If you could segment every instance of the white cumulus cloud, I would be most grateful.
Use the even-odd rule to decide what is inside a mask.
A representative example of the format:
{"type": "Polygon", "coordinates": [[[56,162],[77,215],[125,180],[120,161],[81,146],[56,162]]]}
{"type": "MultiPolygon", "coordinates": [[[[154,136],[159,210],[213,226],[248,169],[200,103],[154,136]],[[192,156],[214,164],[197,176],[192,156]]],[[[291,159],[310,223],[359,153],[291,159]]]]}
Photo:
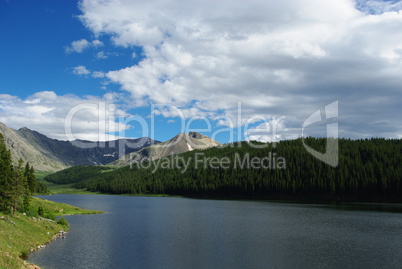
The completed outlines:
{"type": "Polygon", "coordinates": [[[379,0],[357,0],[356,3],[356,7],[360,10],[366,13],[371,14],[381,14],[387,12],[397,12],[401,10],[402,10],[402,2],[400,1],[393,0],[389,1],[379,0]]]}
{"type": "Polygon", "coordinates": [[[92,72],[92,77],[97,78],[102,78],[106,75],[102,72],[100,71],[96,71],[92,72]]]}
{"type": "MultiPolygon", "coordinates": [[[[285,137],[299,136],[303,120],[318,109],[334,101],[339,100],[339,127],[341,136],[354,137],[378,136],[395,137],[402,133],[400,121],[402,85],[400,78],[402,67],[402,14],[399,1],[388,2],[364,1],[340,0],[275,0],[227,1],[196,0],[186,2],[175,0],[160,1],[156,0],[141,1],[119,0],[82,0],[80,4],[82,22],[96,36],[108,36],[115,45],[129,48],[133,46],[141,46],[144,58],[137,64],[116,70],[111,70],[104,75],[111,81],[120,85],[122,90],[131,93],[133,106],[143,106],[152,103],[166,103],[183,109],[187,112],[216,119],[219,124],[227,124],[229,118],[236,117],[237,102],[242,102],[244,117],[250,118],[254,115],[262,115],[267,118],[286,116],[288,120],[285,137]]],[[[165,110],[162,115],[170,116],[165,110]]]]}
{"type": "Polygon", "coordinates": [[[73,68],[73,73],[77,75],[87,75],[91,73],[85,66],[77,66],[73,68]]]}
{"type": "Polygon", "coordinates": [[[108,57],[105,53],[104,51],[101,51],[97,53],[96,56],[97,59],[107,59],[108,57]]]}
{"type": "Polygon", "coordinates": [[[118,121],[119,117],[126,117],[131,116],[122,110],[114,103],[115,98],[112,94],[108,94],[100,98],[89,96],[82,98],[72,95],[65,95],[59,96],[55,93],[51,91],[43,91],[30,96],[25,99],[21,99],[15,96],[3,94],[0,95],[0,121],[10,127],[17,129],[23,127],[27,127],[56,139],[65,140],[81,139],[95,141],[113,140],[119,137],[108,133],[116,133],[123,132],[130,127],[122,121],[118,121]]]}
{"type": "Polygon", "coordinates": [[[103,42],[102,42],[98,40],[94,40],[90,42],[89,41],[85,39],[80,39],[82,40],[78,40],[71,42],[71,44],[65,48],[65,51],[68,53],[76,52],[77,53],[81,53],[88,48],[93,47],[98,47],[103,46],[103,42]]]}

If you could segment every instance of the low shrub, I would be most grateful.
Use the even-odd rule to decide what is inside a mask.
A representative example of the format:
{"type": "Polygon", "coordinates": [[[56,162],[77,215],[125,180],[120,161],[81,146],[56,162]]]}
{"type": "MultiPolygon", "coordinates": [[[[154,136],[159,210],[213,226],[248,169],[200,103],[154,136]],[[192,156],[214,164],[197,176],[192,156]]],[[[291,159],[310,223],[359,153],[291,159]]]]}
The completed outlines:
{"type": "Polygon", "coordinates": [[[44,216],[44,210],[42,206],[39,206],[38,209],[38,215],[40,216],[44,216]]]}
{"type": "Polygon", "coordinates": [[[53,220],[56,220],[56,216],[51,212],[45,212],[43,216],[45,218],[53,220]]]}
{"type": "Polygon", "coordinates": [[[64,226],[68,226],[68,221],[63,217],[61,218],[56,222],[59,224],[64,226]]]}
{"type": "Polygon", "coordinates": [[[24,250],[20,252],[22,253],[21,254],[20,257],[25,260],[28,258],[29,252],[30,251],[24,250]]]}

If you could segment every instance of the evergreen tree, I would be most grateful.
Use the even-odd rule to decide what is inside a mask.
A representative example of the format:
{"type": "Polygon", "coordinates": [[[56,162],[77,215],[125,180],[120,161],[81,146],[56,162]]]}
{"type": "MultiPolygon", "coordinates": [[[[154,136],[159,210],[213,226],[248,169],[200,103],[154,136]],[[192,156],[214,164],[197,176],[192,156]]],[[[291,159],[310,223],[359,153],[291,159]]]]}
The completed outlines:
{"type": "MultiPolygon", "coordinates": [[[[338,198],[380,200],[402,200],[402,139],[382,139],[375,138],[361,140],[339,139],[339,167],[332,167],[310,155],[304,147],[301,139],[282,141],[274,145],[268,143],[265,148],[256,148],[246,142],[230,144],[225,147],[194,151],[180,154],[180,162],[189,164],[188,170],[179,169],[173,158],[168,157],[138,166],[126,167],[103,173],[88,173],[94,168],[85,168],[81,167],[79,172],[74,169],[61,171],[52,175],[52,182],[60,182],[68,178],[78,188],[87,188],[88,190],[115,194],[167,194],[171,195],[246,198],[260,198],[265,199],[276,198],[295,199],[300,198],[331,199],[338,198]],[[282,157],[287,161],[284,167],[261,168],[257,169],[246,165],[254,158],[263,159],[271,154],[282,157]],[[226,168],[214,168],[210,165],[204,166],[195,162],[196,154],[201,154],[205,160],[228,158],[230,165],[226,168]],[[157,163],[169,162],[169,158],[173,163],[162,166],[157,163]],[[80,178],[81,171],[88,176],[80,178]],[[245,156],[249,161],[244,162],[245,156]]],[[[326,139],[318,138],[305,138],[305,142],[312,148],[325,152],[326,139]]]]}
{"type": "Polygon", "coordinates": [[[48,194],[49,192],[48,188],[46,184],[42,182],[37,182],[37,185],[35,193],[38,194],[48,194]]]}
{"type": "Polygon", "coordinates": [[[13,168],[11,156],[10,152],[6,147],[5,141],[3,136],[0,132],[0,211],[7,211],[10,209],[11,201],[10,197],[11,189],[11,179],[14,173],[13,168]]]}
{"type": "Polygon", "coordinates": [[[37,186],[36,179],[34,173],[34,168],[27,163],[23,171],[22,166],[24,161],[20,159],[16,167],[13,166],[10,152],[6,147],[5,141],[3,136],[0,132],[0,211],[6,212],[10,212],[14,215],[17,210],[29,210],[31,199],[31,195],[35,193],[37,186]]]}
{"type": "Polygon", "coordinates": [[[20,202],[21,204],[21,197],[24,198],[31,195],[27,193],[27,188],[26,179],[24,174],[22,171],[22,167],[23,161],[21,158],[18,163],[18,165],[14,170],[13,176],[11,177],[11,181],[10,202],[12,214],[14,215],[17,210],[21,207],[20,202]]]}
{"type": "Polygon", "coordinates": [[[25,184],[24,185],[25,191],[23,197],[23,210],[26,211],[29,209],[31,200],[33,195],[35,194],[37,186],[37,183],[36,178],[34,174],[34,168],[30,166],[28,161],[27,163],[24,170],[24,171],[25,184]]]}
{"type": "Polygon", "coordinates": [[[34,173],[34,167],[29,165],[29,163],[28,161],[25,167],[24,174],[26,178],[27,182],[27,186],[29,191],[33,196],[35,194],[37,187],[37,180],[34,173]]]}

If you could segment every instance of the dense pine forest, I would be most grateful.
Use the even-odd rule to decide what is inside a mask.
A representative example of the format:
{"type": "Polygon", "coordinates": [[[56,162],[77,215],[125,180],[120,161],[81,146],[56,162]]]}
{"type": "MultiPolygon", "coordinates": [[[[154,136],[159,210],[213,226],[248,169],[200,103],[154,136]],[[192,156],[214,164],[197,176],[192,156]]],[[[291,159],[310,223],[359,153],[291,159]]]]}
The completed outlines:
{"type": "MultiPolygon", "coordinates": [[[[335,199],[333,198],[380,200],[402,200],[402,140],[373,139],[357,140],[339,139],[339,165],[335,167],[330,166],[310,155],[304,147],[301,139],[269,144],[253,142],[254,146],[246,142],[236,143],[206,150],[198,150],[168,157],[150,162],[142,162],[108,172],[89,166],[84,173],[82,168],[71,168],[52,175],[46,179],[53,182],[75,183],[75,187],[111,194],[160,194],[204,197],[269,199],[274,198],[297,199],[302,198],[335,199]]],[[[326,139],[308,138],[304,140],[312,148],[325,152],[326,139]]]]}
{"type": "Polygon", "coordinates": [[[23,169],[23,161],[21,158],[17,165],[13,165],[10,151],[6,147],[3,135],[0,132],[0,212],[4,212],[13,214],[17,211],[25,212],[29,210],[32,197],[36,192],[47,192],[47,188],[45,184],[38,184],[34,172],[34,168],[27,163],[23,169]]]}
{"type": "Polygon", "coordinates": [[[57,184],[64,184],[75,183],[79,181],[99,175],[105,172],[113,171],[113,169],[106,166],[74,166],[76,167],[71,167],[60,171],[56,173],[46,176],[45,180],[57,184]]]}

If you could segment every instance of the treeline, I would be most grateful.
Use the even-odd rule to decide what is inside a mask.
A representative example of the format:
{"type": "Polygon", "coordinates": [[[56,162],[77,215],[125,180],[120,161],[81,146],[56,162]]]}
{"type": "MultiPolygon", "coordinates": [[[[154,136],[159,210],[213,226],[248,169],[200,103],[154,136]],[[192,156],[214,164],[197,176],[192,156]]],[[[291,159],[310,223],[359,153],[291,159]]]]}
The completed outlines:
{"type": "Polygon", "coordinates": [[[49,182],[57,184],[64,184],[75,183],[83,180],[89,178],[97,176],[103,173],[108,171],[112,171],[114,169],[104,166],[74,166],[76,167],[71,167],[46,176],[44,179],[49,182]]]}
{"type": "MultiPolygon", "coordinates": [[[[381,198],[402,200],[402,140],[373,139],[357,140],[339,139],[339,166],[333,167],[313,157],[304,147],[301,139],[284,141],[274,144],[266,144],[253,142],[254,146],[246,142],[230,144],[222,148],[213,148],[201,151],[194,151],[168,157],[151,162],[142,162],[131,167],[124,167],[111,172],[90,177],[76,183],[75,188],[86,188],[91,191],[115,194],[163,194],[188,196],[254,198],[266,199],[275,198],[311,198],[351,198],[364,199],[381,198]]],[[[311,148],[325,152],[326,139],[308,138],[304,140],[311,148]]]]}
{"type": "Polygon", "coordinates": [[[36,194],[49,194],[48,184],[47,186],[47,184],[43,182],[37,181],[36,194]]]}
{"type": "MultiPolygon", "coordinates": [[[[10,151],[6,147],[5,141],[3,136],[0,132],[0,211],[14,214],[18,210],[22,211],[29,210],[32,196],[36,191],[38,186],[36,178],[34,174],[34,168],[27,163],[23,169],[23,160],[19,159],[18,165],[13,165],[10,151]]],[[[46,187],[40,186],[44,191],[46,187]]]]}

